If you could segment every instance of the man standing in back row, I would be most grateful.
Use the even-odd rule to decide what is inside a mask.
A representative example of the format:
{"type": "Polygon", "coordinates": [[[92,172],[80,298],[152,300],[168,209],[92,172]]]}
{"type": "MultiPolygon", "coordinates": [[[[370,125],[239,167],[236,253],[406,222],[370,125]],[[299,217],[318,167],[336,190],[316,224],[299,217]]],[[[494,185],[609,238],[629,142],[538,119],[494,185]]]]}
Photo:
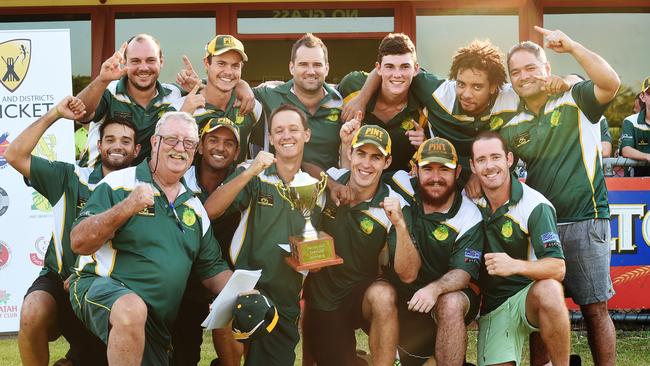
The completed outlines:
{"type": "Polygon", "coordinates": [[[609,103],[615,96],[620,84],[617,74],[605,60],[559,30],[551,31],[538,27],[534,28],[544,36],[547,47],[559,53],[570,53],[591,79],[576,83],[570,90],[551,97],[543,89],[542,80],[550,75],[551,69],[542,47],[529,41],[513,46],[508,54],[507,63],[512,86],[522,100],[511,107],[519,112],[501,130],[502,135],[513,152],[526,162],[528,175],[526,183],[549,199],[557,211],[559,234],[566,260],[565,291],[580,307],[587,326],[589,344],[595,365],[615,365],[616,349],[615,329],[607,309],[607,302],[614,294],[609,268],[610,262],[610,215],[604,176],[602,168],[599,120],[609,103]]]}

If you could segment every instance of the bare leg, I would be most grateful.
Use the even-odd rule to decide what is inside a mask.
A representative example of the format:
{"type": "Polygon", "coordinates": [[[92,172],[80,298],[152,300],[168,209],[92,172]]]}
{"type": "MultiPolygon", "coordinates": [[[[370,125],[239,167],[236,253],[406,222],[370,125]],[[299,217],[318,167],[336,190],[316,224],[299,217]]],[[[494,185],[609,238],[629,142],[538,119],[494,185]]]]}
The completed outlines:
{"type": "Polygon", "coordinates": [[[464,315],[469,306],[469,302],[466,296],[460,292],[457,291],[445,294],[439,297],[434,309],[437,323],[437,335],[435,341],[435,358],[438,366],[462,366],[464,362],[467,345],[467,334],[464,319],[464,315]]]}
{"type": "Polygon", "coordinates": [[[377,281],[368,288],[365,293],[362,305],[362,309],[364,318],[370,321],[369,347],[370,349],[372,364],[376,366],[393,365],[395,358],[397,347],[399,329],[396,305],[396,293],[392,286],[386,282],[381,281],[377,281]]]}
{"type": "Polygon", "coordinates": [[[147,309],[146,305],[140,297],[135,294],[128,294],[119,298],[113,305],[111,309],[110,322],[112,328],[109,334],[107,352],[109,365],[132,366],[137,366],[141,364],[144,350],[145,340],[145,325],[147,318],[147,309]]]}
{"type": "Polygon", "coordinates": [[[56,328],[57,316],[57,305],[55,299],[47,292],[38,290],[30,293],[24,300],[21,310],[20,327],[18,337],[18,343],[22,364],[27,366],[38,365],[47,365],[49,362],[49,354],[48,341],[58,338],[59,334],[56,328]]]}
{"type": "Polygon", "coordinates": [[[243,351],[243,345],[235,340],[232,335],[232,331],[228,328],[221,328],[212,330],[212,335],[213,345],[221,363],[224,366],[238,366],[240,363],[243,351]]]}
{"type": "Polygon", "coordinates": [[[607,310],[607,302],[593,303],[595,304],[582,305],[581,308],[587,327],[588,340],[595,366],[611,366],[615,365],[616,357],[616,335],[614,326],[607,310]]]}
{"type": "Polygon", "coordinates": [[[540,328],[541,337],[547,348],[552,362],[554,366],[568,366],[569,362],[570,346],[570,326],[568,312],[564,301],[562,285],[557,281],[548,279],[544,280],[536,281],[531,288],[526,299],[526,315],[530,323],[540,328]]]}
{"type": "Polygon", "coordinates": [[[530,334],[529,340],[530,362],[531,366],[550,366],[550,360],[548,352],[539,332],[535,332],[530,334]]]}

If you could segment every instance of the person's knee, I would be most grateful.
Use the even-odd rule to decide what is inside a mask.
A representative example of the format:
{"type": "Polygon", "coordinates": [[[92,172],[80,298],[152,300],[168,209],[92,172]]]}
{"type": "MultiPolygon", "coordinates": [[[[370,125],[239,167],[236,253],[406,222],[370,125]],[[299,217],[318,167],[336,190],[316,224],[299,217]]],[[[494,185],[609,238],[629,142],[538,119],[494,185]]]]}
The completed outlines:
{"type": "Polygon", "coordinates": [[[379,281],[372,284],[366,291],[364,298],[364,302],[366,302],[374,315],[387,315],[391,313],[396,313],[396,293],[393,287],[388,282],[379,281]]]}
{"type": "Polygon", "coordinates": [[[542,280],[536,281],[530,290],[528,296],[531,297],[542,311],[566,311],[566,306],[564,301],[562,285],[558,281],[551,279],[542,280]]]}
{"type": "Polygon", "coordinates": [[[468,306],[469,306],[467,297],[460,292],[456,291],[456,292],[447,293],[440,296],[437,301],[435,307],[435,311],[436,319],[445,321],[452,320],[463,319],[465,313],[468,306]]]}
{"type": "Polygon", "coordinates": [[[43,291],[35,291],[26,296],[26,297],[21,308],[20,323],[20,327],[21,331],[29,331],[37,329],[45,329],[48,323],[52,323],[56,318],[57,307],[55,299],[48,293],[43,291]]]}
{"type": "Polygon", "coordinates": [[[597,303],[589,304],[580,306],[582,313],[585,318],[592,318],[609,317],[607,306],[607,302],[599,302],[597,303]]]}
{"type": "Polygon", "coordinates": [[[111,309],[110,321],[112,328],[133,329],[143,328],[147,318],[147,306],[141,298],[135,294],[128,294],[119,298],[113,305],[111,309]]]}

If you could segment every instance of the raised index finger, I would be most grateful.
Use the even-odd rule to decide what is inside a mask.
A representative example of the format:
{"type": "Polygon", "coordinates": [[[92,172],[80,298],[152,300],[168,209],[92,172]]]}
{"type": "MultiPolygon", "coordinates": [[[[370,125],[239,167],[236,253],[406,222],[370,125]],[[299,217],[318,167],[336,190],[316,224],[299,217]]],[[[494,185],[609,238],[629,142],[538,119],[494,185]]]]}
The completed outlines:
{"type": "Polygon", "coordinates": [[[193,67],[189,59],[186,55],[183,55],[182,58],[183,62],[185,66],[185,69],[189,71],[193,71],[193,67]]]}
{"type": "Polygon", "coordinates": [[[538,26],[534,26],[534,29],[538,32],[545,36],[552,32],[552,31],[546,29],[538,26]]]}

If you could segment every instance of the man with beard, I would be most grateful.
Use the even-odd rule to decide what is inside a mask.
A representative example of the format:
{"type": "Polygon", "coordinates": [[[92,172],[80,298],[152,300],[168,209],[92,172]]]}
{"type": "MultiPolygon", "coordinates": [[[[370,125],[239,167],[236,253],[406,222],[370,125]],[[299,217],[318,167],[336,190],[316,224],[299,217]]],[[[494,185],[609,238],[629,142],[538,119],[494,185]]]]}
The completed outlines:
{"type": "Polygon", "coordinates": [[[140,150],[140,146],[135,143],[136,137],[135,127],[128,121],[108,119],[100,128],[100,140],[97,147],[103,159],[93,168],[85,168],[59,161],[49,161],[31,154],[44,132],[55,122],[61,118],[73,120],[83,115],[85,107],[78,98],[67,97],[21,133],[8,148],[5,154],[7,161],[30,182],[31,186],[48,200],[54,209],[55,231],[46,252],[42,271],[27,292],[21,310],[21,317],[18,343],[23,365],[45,365],[49,363],[48,341],[56,339],[61,333],[71,346],[66,358],[75,364],[106,365],[105,348],[100,340],[89,333],[73,313],[67,293],[67,281],[77,257],[71,251],[69,234],[73,222],[97,183],[109,173],[129,166],[140,150]]]}
{"type": "Polygon", "coordinates": [[[482,300],[478,339],[478,365],[520,365],[525,337],[534,332],[539,332],[549,352],[552,364],[558,366],[568,366],[570,346],[570,325],[561,283],[565,273],[565,262],[556,223],[555,211],[551,203],[540,193],[522,183],[509,171],[514,159],[505,142],[497,132],[485,131],[478,135],[472,146],[471,169],[478,178],[484,195],[475,201],[483,218],[486,241],[484,248],[484,258],[479,278],[482,300]]]}
{"type": "MultiPolygon", "coordinates": [[[[238,164],[247,159],[248,153],[249,136],[260,120],[262,112],[262,105],[255,100],[255,106],[252,112],[245,115],[240,115],[240,108],[235,106],[237,101],[236,85],[240,82],[244,64],[248,59],[242,43],[234,37],[229,35],[218,35],[209,42],[205,48],[204,64],[207,74],[206,86],[198,92],[198,88],[202,85],[195,85],[193,90],[183,100],[185,104],[180,109],[192,113],[198,124],[200,130],[204,128],[207,121],[213,118],[218,118],[236,126],[241,140],[244,144],[238,144],[240,148],[235,160],[238,164]]],[[[190,60],[185,59],[187,65],[190,60]]],[[[187,67],[192,68],[190,63],[187,67]]]]}
{"type": "Polygon", "coordinates": [[[194,272],[201,282],[215,294],[219,293],[232,274],[221,256],[219,246],[214,238],[207,215],[200,201],[181,179],[193,160],[195,151],[199,143],[196,122],[189,114],[182,112],[169,112],[164,115],[156,125],[155,135],[151,137],[152,156],[138,165],[109,174],[98,184],[88,202],[80,214],[70,235],[72,250],[80,255],[77,269],[72,279],[70,297],[74,311],[90,331],[106,343],[109,364],[124,365],[168,365],[172,351],[170,334],[190,272],[194,272]]]}
{"type": "Polygon", "coordinates": [[[346,185],[353,193],[353,198],[347,205],[337,205],[333,199],[328,197],[319,228],[333,237],[336,247],[336,253],[345,261],[341,264],[323,268],[308,276],[305,291],[305,304],[304,339],[319,366],[350,365],[362,365],[367,363],[356,356],[355,330],[360,328],[369,333],[368,342],[373,365],[393,365],[397,346],[398,330],[397,312],[395,308],[395,291],[388,282],[378,279],[380,254],[388,244],[397,252],[395,266],[401,269],[402,278],[408,282],[416,277],[419,257],[410,236],[410,212],[404,199],[381,181],[382,172],[391,165],[392,142],[389,133],[377,125],[366,125],[358,129],[351,142],[351,149],[345,151],[351,163],[349,169],[330,168],[326,173],[340,184],[346,185]],[[413,262],[404,262],[402,258],[409,258],[413,262]]]}
{"type": "Polygon", "coordinates": [[[79,162],[83,165],[92,166],[97,162],[98,153],[95,148],[99,126],[107,118],[118,118],[132,120],[137,129],[138,142],[142,147],[142,152],[133,164],[138,164],[150,155],[151,148],[150,139],[153,134],[156,123],[163,113],[175,109],[171,106],[180,98],[180,90],[172,84],[162,84],[157,80],[164,61],[159,41],[147,34],[138,34],[122,45],[119,50],[102,64],[99,75],[76,96],[86,105],[86,113],[79,120],[84,123],[91,121],[88,134],[87,148],[79,162]]]}
{"type": "MultiPolygon", "coordinates": [[[[258,290],[274,302],[280,315],[278,323],[272,333],[250,343],[245,356],[246,365],[271,365],[286,366],[293,365],[295,360],[294,350],[299,340],[297,321],[300,315],[299,298],[302,287],[303,276],[284,262],[287,254],[278,246],[289,241],[289,236],[301,234],[306,220],[278,191],[278,185],[289,185],[298,174],[307,174],[300,171],[305,144],[310,140],[311,131],[308,127],[307,117],[301,109],[290,104],[280,106],[270,115],[268,128],[270,143],[275,147],[275,155],[265,151],[260,151],[253,162],[240,164],[232,175],[204,203],[210,219],[234,212],[241,213],[241,220],[232,240],[229,254],[236,269],[263,270],[257,286],[258,290]]],[[[317,206],[312,214],[312,222],[317,222],[324,203],[324,195],[317,197],[317,206]]]]}
{"type": "Polygon", "coordinates": [[[403,365],[423,365],[432,355],[438,365],[463,365],[467,343],[466,325],[476,318],[480,301],[476,284],[478,277],[484,239],[481,215],[475,205],[466,197],[461,194],[457,181],[462,169],[458,161],[456,150],[448,140],[436,137],[425,141],[419,148],[414,158],[416,176],[411,178],[405,170],[393,174],[391,184],[410,204],[413,214],[413,236],[420,256],[421,264],[416,280],[410,284],[399,280],[397,266],[390,279],[397,289],[400,330],[400,360],[403,365]]]}
{"type": "MultiPolygon", "coordinates": [[[[381,79],[381,85],[369,100],[361,123],[381,126],[389,132],[393,145],[392,163],[386,171],[409,170],[409,163],[418,146],[426,139],[424,127],[427,123],[426,111],[420,108],[420,104],[409,90],[414,76],[418,73],[419,69],[414,45],[407,35],[400,33],[391,33],[382,40],[379,46],[375,71],[381,79]]],[[[338,85],[338,89],[344,98],[344,103],[357,96],[367,77],[367,73],[359,72],[352,72],[344,77],[338,85]]],[[[342,162],[347,157],[343,153],[342,162]]]]}
{"type": "MultiPolygon", "coordinates": [[[[240,151],[240,137],[238,127],[227,118],[214,118],[207,121],[200,133],[200,142],[198,148],[198,158],[185,174],[184,178],[187,185],[197,196],[204,203],[209,196],[234,170],[234,163],[240,151]]],[[[209,313],[209,305],[214,297],[202,285],[195,275],[191,273],[172,334],[174,352],[172,361],[172,365],[196,365],[200,359],[201,345],[203,338],[203,329],[200,325],[209,313]]],[[[212,333],[214,346],[222,366],[239,365],[241,350],[238,343],[233,340],[231,329],[214,329],[212,333]]],[[[231,240],[240,218],[239,213],[235,212],[212,221],[214,234],[220,245],[222,253],[230,268],[234,267],[228,256],[231,240]]]]}
{"type": "Polygon", "coordinates": [[[566,278],[564,282],[566,293],[580,306],[586,322],[589,342],[595,365],[614,365],[616,352],[615,330],[607,309],[607,300],[614,295],[610,272],[610,214],[602,165],[599,120],[611,100],[615,97],[620,81],[616,73],[605,60],[559,30],[553,31],[535,27],[545,38],[547,46],[557,52],[571,54],[591,79],[577,83],[569,91],[551,97],[546,93],[540,80],[550,76],[551,68],[542,47],[527,41],[512,47],[508,54],[508,67],[512,85],[521,99],[509,108],[519,111],[500,131],[513,152],[527,163],[527,184],[542,193],[556,207],[559,226],[559,233],[566,259],[566,278]]]}

